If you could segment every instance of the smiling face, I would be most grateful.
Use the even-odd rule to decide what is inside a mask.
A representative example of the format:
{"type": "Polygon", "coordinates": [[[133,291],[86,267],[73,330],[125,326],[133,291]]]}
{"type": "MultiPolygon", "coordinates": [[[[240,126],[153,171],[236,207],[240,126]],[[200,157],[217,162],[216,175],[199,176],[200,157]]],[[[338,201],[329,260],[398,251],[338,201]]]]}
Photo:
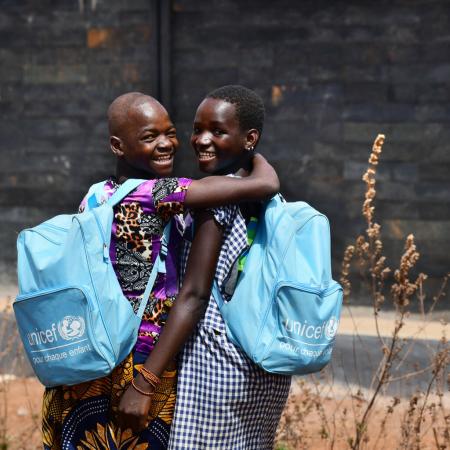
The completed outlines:
{"type": "Polygon", "coordinates": [[[111,136],[110,141],[113,152],[128,166],[133,169],[161,177],[169,176],[173,168],[174,156],[179,145],[176,135],[176,130],[166,111],[158,102],[144,101],[131,106],[126,115],[126,119],[121,123],[119,131],[116,136],[111,136]]]}
{"type": "Polygon", "coordinates": [[[259,135],[255,130],[242,131],[237,117],[235,105],[224,100],[211,98],[205,98],[198,107],[194,121],[193,130],[191,137],[191,144],[196,153],[200,170],[207,173],[218,173],[222,174],[232,172],[240,161],[246,159],[248,152],[255,144],[259,135]]]}

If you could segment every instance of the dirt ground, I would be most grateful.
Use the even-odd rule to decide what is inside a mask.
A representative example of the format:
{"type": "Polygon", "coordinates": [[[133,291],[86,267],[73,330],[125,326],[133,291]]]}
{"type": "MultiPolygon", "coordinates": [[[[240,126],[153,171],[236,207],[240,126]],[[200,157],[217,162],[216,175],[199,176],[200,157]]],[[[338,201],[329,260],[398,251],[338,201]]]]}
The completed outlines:
{"type": "MultiPolygon", "coordinates": [[[[360,417],[366,406],[371,392],[357,392],[353,387],[351,393],[348,386],[331,385],[318,387],[306,378],[299,378],[293,385],[288,403],[280,425],[276,450],[312,449],[316,450],[329,449],[337,450],[350,448],[349,443],[355,435],[356,417],[360,417]]],[[[401,448],[440,449],[450,449],[450,434],[447,439],[447,446],[444,445],[444,432],[450,433],[450,395],[447,389],[443,397],[444,408],[438,409],[439,398],[430,399],[423,415],[425,419],[420,422],[420,444],[414,447],[412,439],[407,446],[401,446],[399,442],[418,437],[414,429],[418,424],[414,422],[421,401],[419,397],[416,407],[411,408],[410,399],[401,399],[399,404],[388,414],[393,401],[393,397],[380,397],[370,417],[367,435],[368,439],[363,448],[388,450],[401,448]]],[[[35,378],[17,378],[13,375],[0,374],[0,450],[33,450],[42,448],[40,436],[40,412],[43,387],[35,378]]],[[[402,337],[439,340],[449,330],[450,312],[439,312],[425,321],[418,315],[411,315],[402,331],[402,337]]],[[[377,335],[372,309],[365,307],[352,307],[351,310],[344,308],[339,329],[339,334],[373,336],[377,335]]],[[[391,336],[395,318],[393,312],[383,312],[379,317],[378,330],[382,336],[391,336]]],[[[0,295],[0,313],[7,314],[11,313],[11,301],[13,295],[0,295]]],[[[24,371],[19,369],[12,373],[19,374],[24,371]]]]}
{"type": "Polygon", "coordinates": [[[40,434],[40,412],[42,396],[44,388],[36,378],[17,378],[5,376],[0,379],[0,448],[15,450],[27,450],[42,449],[40,434]],[[1,447],[4,442],[8,443],[8,447],[1,447]]]}
{"type": "MultiPolygon", "coordinates": [[[[348,387],[340,386],[319,387],[320,394],[316,393],[317,386],[307,382],[300,388],[301,381],[291,392],[279,427],[276,450],[349,450],[351,441],[355,438],[357,428],[355,417],[361,418],[368,404],[371,392],[349,392],[348,387]]],[[[416,403],[410,399],[380,396],[375,403],[375,407],[369,416],[367,430],[361,448],[371,450],[418,449],[422,450],[435,449],[448,449],[450,440],[448,435],[450,422],[450,396],[443,397],[442,408],[438,407],[439,399],[435,396],[429,398],[421,421],[416,420],[420,415],[423,397],[418,397],[416,403]],[[447,447],[444,441],[447,432],[447,447]],[[420,421],[420,432],[416,431],[420,421]]]]}
{"type": "MultiPolygon", "coordinates": [[[[318,450],[332,449],[339,450],[349,449],[349,439],[354,436],[355,428],[353,413],[364,408],[367,403],[356,395],[349,395],[348,391],[338,388],[331,391],[323,392],[318,397],[314,392],[315,386],[297,382],[293,388],[281,424],[276,449],[285,450],[311,449],[318,450]]],[[[43,387],[35,378],[20,378],[12,379],[8,378],[0,380],[0,448],[11,450],[32,450],[41,448],[40,433],[40,409],[43,387]],[[6,438],[8,446],[2,447],[2,441],[6,438]]],[[[392,414],[386,414],[393,399],[381,396],[371,417],[367,443],[364,448],[389,450],[399,448],[406,417],[409,407],[409,400],[402,400],[394,409],[392,414]],[[385,429],[380,428],[384,419],[385,429]]],[[[421,440],[420,449],[437,449],[433,425],[439,437],[443,434],[442,423],[432,422],[428,409],[422,427],[424,436],[421,440]]],[[[450,418],[450,410],[447,406],[446,413],[450,418]]]]}

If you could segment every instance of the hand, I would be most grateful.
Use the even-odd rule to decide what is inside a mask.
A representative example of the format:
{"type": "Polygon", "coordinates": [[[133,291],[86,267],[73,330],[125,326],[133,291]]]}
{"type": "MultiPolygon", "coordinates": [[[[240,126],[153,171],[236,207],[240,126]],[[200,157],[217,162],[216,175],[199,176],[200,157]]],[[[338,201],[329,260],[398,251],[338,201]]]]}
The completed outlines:
{"type": "MultiPolygon", "coordinates": [[[[118,419],[120,427],[124,430],[130,427],[134,433],[140,432],[146,428],[148,424],[148,415],[151,404],[152,397],[140,393],[130,384],[120,400],[118,412],[118,419]]],[[[134,381],[137,387],[146,392],[153,392],[153,387],[143,379],[142,375],[138,375],[134,381]]]]}

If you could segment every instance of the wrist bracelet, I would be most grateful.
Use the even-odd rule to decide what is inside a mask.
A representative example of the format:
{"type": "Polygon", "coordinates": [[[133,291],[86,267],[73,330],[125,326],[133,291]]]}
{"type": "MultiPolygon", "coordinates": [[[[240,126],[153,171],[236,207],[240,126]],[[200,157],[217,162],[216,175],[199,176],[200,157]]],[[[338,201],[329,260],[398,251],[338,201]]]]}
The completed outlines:
{"type": "Polygon", "coordinates": [[[141,366],[140,370],[139,371],[145,380],[146,381],[155,388],[161,381],[162,380],[144,366],[141,366]]]}
{"type": "Polygon", "coordinates": [[[135,379],[134,378],[131,382],[132,387],[138,392],[148,397],[153,396],[153,392],[147,392],[139,388],[135,383],[135,379]]]}

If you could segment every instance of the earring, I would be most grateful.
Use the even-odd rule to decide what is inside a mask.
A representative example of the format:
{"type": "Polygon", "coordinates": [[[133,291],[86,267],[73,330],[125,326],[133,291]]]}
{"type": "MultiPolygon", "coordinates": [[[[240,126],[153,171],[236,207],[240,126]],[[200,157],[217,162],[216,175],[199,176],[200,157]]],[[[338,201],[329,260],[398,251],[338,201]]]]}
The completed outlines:
{"type": "Polygon", "coordinates": [[[254,146],[251,146],[246,149],[249,151],[253,151],[254,150],[254,146]]]}

